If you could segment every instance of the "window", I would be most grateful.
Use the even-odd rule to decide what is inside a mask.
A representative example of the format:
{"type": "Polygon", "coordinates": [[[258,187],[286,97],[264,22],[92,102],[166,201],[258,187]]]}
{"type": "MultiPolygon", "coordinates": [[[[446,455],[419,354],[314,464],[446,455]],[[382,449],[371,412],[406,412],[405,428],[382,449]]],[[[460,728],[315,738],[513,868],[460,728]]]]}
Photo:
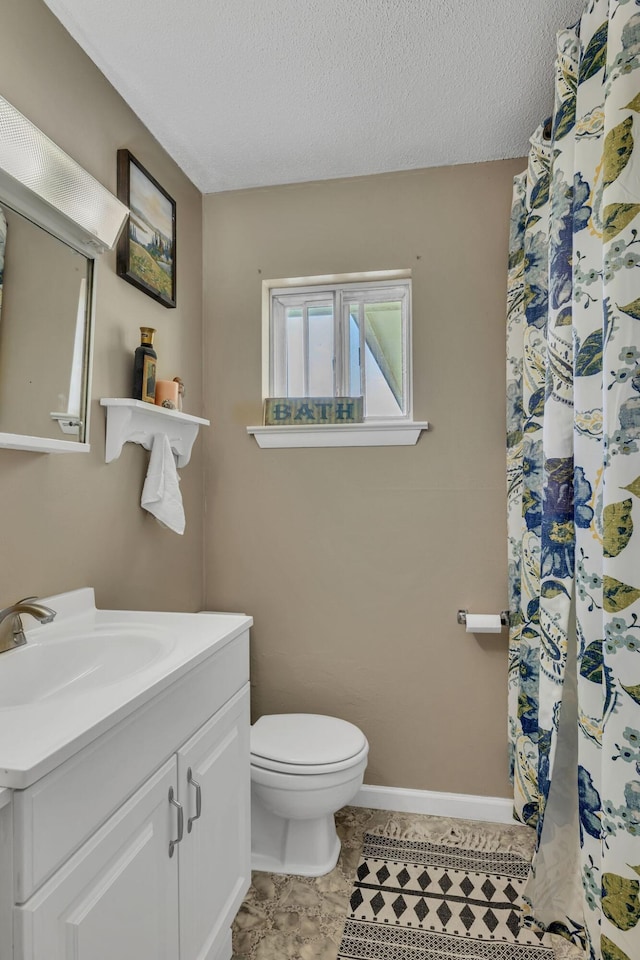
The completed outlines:
{"type": "Polygon", "coordinates": [[[411,418],[411,282],[408,278],[270,288],[269,309],[269,351],[268,396],[299,397],[363,396],[365,420],[406,420],[411,418]]]}

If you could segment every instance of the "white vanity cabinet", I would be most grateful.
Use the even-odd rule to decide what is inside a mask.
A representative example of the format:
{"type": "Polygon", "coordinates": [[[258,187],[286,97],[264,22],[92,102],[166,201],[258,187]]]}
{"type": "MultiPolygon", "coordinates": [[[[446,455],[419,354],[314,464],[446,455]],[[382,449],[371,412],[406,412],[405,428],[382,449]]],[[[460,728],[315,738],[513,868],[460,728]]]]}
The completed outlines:
{"type": "Polygon", "coordinates": [[[248,629],[164,691],[40,780],[13,795],[13,960],[228,960],[231,956],[231,923],[250,884],[250,793],[248,629]]]}
{"type": "Polygon", "coordinates": [[[25,905],[15,908],[14,954],[22,960],[111,960],[115,958],[157,958],[161,960],[175,960],[179,955],[179,894],[177,857],[172,861],[166,856],[171,825],[167,807],[168,789],[177,787],[176,760],[164,765],[25,905]]]}
{"type": "Polygon", "coordinates": [[[231,956],[230,925],[250,884],[250,800],[249,693],[248,683],[246,688],[192,737],[178,753],[178,781],[181,792],[185,785],[187,793],[184,802],[184,834],[178,850],[180,901],[180,960],[215,960],[231,956]],[[198,794],[201,798],[200,816],[196,819],[198,794]]]}

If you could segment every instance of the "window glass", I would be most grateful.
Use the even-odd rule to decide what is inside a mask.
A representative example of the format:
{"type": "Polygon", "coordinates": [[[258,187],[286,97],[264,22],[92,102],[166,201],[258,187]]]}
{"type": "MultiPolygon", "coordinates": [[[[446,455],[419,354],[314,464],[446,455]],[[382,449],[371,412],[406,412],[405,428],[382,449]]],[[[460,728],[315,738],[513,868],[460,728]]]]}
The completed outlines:
{"type": "MultiPolygon", "coordinates": [[[[320,397],[324,396],[329,397],[334,395],[334,326],[333,309],[331,303],[319,306],[309,306],[308,311],[308,346],[309,366],[308,389],[305,395],[320,397]]],[[[290,396],[296,395],[290,392],[290,396]]]]}
{"type": "Polygon", "coordinates": [[[361,334],[360,315],[361,303],[351,303],[348,307],[348,379],[347,396],[363,396],[363,389],[360,364],[360,340],[361,334]]]}
{"type": "Polygon", "coordinates": [[[287,308],[286,313],[286,386],[284,396],[304,396],[304,354],[303,313],[301,308],[287,308]]]}
{"type": "Polygon", "coordinates": [[[410,384],[406,376],[410,366],[410,281],[381,282],[283,288],[272,290],[270,322],[270,396],[298,397],[363,396],[365,418],[407,418],[411,413],[410,384]]]}
{"type": "Polygon", "coordinates": [[[402,408],[404,392],[402,328],[402,316],[401,303],[397,301],[364,304],[365,328],[365,381],[366,385],[365,410],[367,416],[380,417],[402,415],[402,408]]]}

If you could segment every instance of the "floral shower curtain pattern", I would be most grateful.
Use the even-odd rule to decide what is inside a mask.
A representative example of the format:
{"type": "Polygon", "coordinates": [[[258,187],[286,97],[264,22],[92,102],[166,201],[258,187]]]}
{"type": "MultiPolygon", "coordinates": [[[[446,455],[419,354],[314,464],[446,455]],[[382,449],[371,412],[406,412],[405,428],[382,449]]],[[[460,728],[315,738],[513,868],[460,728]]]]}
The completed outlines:
{"type": "Polygon", "coordinates": [[[536,829],[536,848],[526,894],[531,921],[577,942],[593,960],[637,960],[640,956],[640,347],[640,135],[640,11],[631,0],[590,0],[578,25],[558,34],[554,118],[534,133],[527,173],[516,178],[511,222],[508,309],[508,506],[510,595],[509,734],[516,817],[536,829]]]}

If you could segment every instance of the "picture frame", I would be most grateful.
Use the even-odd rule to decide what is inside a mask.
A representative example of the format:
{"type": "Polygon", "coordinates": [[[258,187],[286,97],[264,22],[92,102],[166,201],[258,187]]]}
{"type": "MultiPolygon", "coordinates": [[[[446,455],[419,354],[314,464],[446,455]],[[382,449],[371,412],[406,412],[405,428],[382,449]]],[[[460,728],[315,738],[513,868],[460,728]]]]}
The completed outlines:
{"type": "Polygon", "coordinates": [[[126,149],[118,149],[117,154],[117,197],[130,208],[130,215],[118,241],[116,266],[118,275],[166,307],[176,308],[176,203],[144,166],[126,149]]]}

